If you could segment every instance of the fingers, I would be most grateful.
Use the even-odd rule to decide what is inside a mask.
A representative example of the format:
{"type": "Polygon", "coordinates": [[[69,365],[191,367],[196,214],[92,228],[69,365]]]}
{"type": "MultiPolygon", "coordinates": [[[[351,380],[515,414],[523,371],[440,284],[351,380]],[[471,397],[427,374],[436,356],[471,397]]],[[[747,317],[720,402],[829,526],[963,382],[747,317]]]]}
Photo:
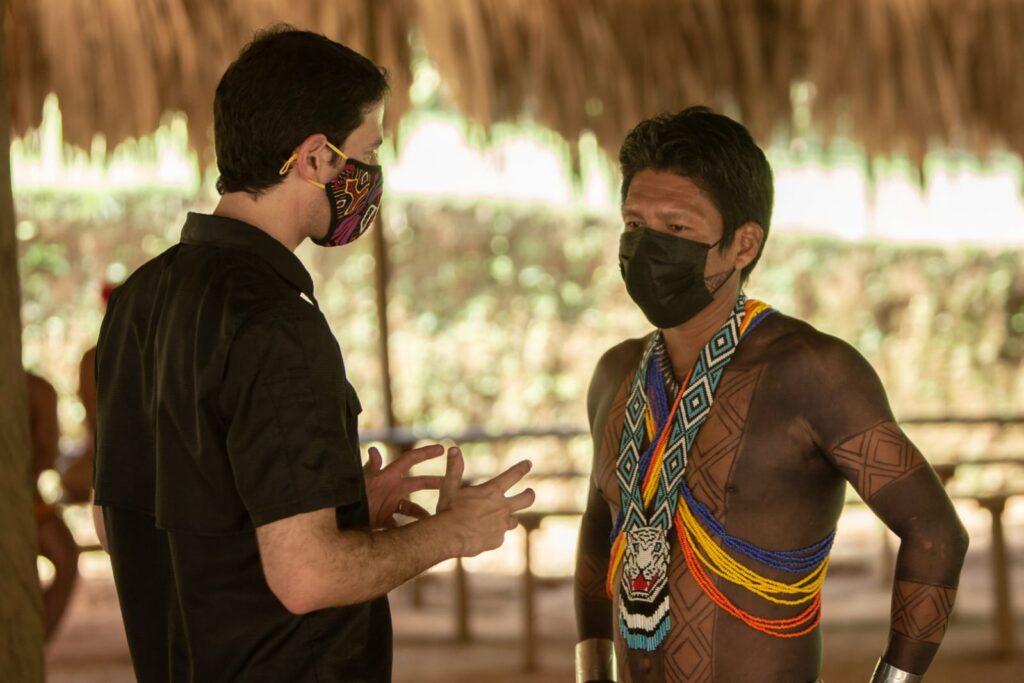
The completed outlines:
{"type": "Polygon", "coordinates": [[[518,527],[519,521],[515,516],[510,515],[508,519],[508,523],[507,528],[510,532],[511,531],[518,527]]]}
{"type": "Polygon", "coordinates": [[[433,444],[426,446],[418,447],[406,452],[399,457],[391,466],[398,467],[403,471],[407,471],[417,464],[440,456],[445,453],[444,447],[439,444],[433,444]]]}
{"type": "Polygon", "coordinates": [[[532,462],[528,460],[523,460],[509,468],[489,481],[481,485],[496,487],[503,492],[505,492],[517,483],[529,472],[532,467],[532,462]]]}
{"type": "Polygon", "coordinates": [[[531,506],[535,501],[535,492],[531,489],[527,489],[516,495],[508,498],[507,499],[507,503],[511,512],[517,512],[525,509],[531,506]]]}
{"type": "Polygon", "coordinates": [[[464,472],[464,462],[461,450],[457,447],[448,448],[446,467],[446,471],[440,487],[437,509],[440,511],[448,509],[461,486],[464,472]]]}
{"type": "Polygon", "coordinates": [[[369,447],[369,459],[363,469],[368,473],[375,473],[380,470],[383,462],[383,459],[379,450],[375,447],[369,447]]]}
{"type": "Polygon", "coordinates": [[[408,477],[403,480],[402,485],[402,489],[403,495],[408,495],[414,492],[425,490],[438,490],[442,488],[444,481],[444,477],[440,476],[418,476],[414,477],[408,477]]]}

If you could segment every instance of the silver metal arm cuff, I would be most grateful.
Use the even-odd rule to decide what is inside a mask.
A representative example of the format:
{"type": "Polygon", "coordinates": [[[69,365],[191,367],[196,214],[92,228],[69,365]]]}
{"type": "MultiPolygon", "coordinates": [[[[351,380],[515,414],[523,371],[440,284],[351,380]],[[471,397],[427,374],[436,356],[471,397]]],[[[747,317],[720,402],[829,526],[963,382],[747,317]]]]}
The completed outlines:
{"type": "Polygon", "coordinates": [[[578,642],[575,647],[575,659],[576,683],[586,683],[590,681],[616,681],[616,666],[614,646],[613,641],[608,639],[594,638],[578,642]]]}
{"type": "Polygon", "coordinates": [[[923,679],[923,675],[919,674],[914,674],[895,667],[885,662],[880,658],[873,673],[870,683],[920,683],[923,679]]]}

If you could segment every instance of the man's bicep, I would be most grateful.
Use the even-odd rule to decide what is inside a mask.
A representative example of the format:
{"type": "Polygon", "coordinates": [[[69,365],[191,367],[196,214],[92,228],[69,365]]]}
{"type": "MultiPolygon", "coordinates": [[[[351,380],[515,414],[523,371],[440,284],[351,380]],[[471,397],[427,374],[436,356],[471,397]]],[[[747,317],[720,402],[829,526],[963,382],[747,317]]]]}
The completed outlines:
{"type": "Polygon", "coordinates": [[[625,378],[636,365],[643,350],[643,340],[631,339],[618,344],[605,352],[597,362],[588,388],[587,401],[589,422],[592,433],[599,428],[603,417],[625,378]]]}
{"type": "Polygon", "coordinates": [[[609,561],[611,525],[609,505],[592,484],[588,503],[581,520],[580,531],[577,553],[577,582],[585,594],[595,597],[605,597],[604,582],[609,561]]]}
{"type": "Polygon", "coordinates": [[[881,521],[902,539],[899,572],[901,578],[955,586],[960,563],[951,559],[961,555],[965,536],[954,508],[940,480],[925,458],[893,418],[880,381],[867,363],[857,354],[851,361],[847,354],[846,367],[838,370],[844,394],[825,409],[832,414],[819,420],[822,439],[830,443],[826,450],[826,455],[881,521]]]}
{"type": "Polygon", "coordinates": [[[598,420],[598,416],[601,411],[602,404],[606,403],[609,399],[612,388],[609,354],[607,352],[598,362],[592,375],[587,394],[587,405],[589,425],[592,431],[598,420]]]}
{"type": "Polygon", "coordinates": [[[592,483],[588,500],[581,523],[577,552],[574,584],[575,606],[579,639],[611,638],[611,604],[605,589],[609,563],[611,522],[609,505],[592,483]]]}
{"type": "MultiPolygon", "coordinates": [[[[929,469],[923,456],[897,424],[890,420],[881,420],[842,440],[828,451],[828,456],[837,468],[852,485],[862,499],[870,505],[875,498],[887,488],[909,478],[918,470],[929,469]]],[[[927,486],[928,478],[924,478],[924,486],[927,486]]]]}
{"type": "Polygon", "coordinates": [[[863,500],[869,503],[881,491],[926,465],[922,455],[895,421],[881,380],[867,361],[854,349],[843,341],[822,335],[812,347],[807,360],[807,376],[803,378],[805,415],[813,431],[819,448],[838,470],[851,484],[863,500]]]}

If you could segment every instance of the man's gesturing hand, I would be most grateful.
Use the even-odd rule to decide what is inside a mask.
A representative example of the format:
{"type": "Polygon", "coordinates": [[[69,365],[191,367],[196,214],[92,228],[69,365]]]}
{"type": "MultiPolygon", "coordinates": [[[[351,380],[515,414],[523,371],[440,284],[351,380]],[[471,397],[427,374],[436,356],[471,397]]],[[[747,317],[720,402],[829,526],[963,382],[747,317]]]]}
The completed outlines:
{"type": "Polygon", "coordinates": [[[498,547],[502,544],[506,532],[516,527],[517,523],[514,513],[533,505],[535,494],[531,488],[511,497],[504,495],[527,474],[533,465],[529,460],[522,461],[490,480],[477,485],[462,487],[464,463],[461,451],[456,447],[449,449],[445,477],[441,484],[437,510],[438,516],[444,518],[455,542],[458,556],[470,557],[498,547]]]}
{"type": "Polygon", "coordinates": [[[393,527],[395,524],[393,515],[397,513],[421,519],[429,516],[429,512],[407,498],[413,492],[430,489],[438,489],[442,483],[442,478],[438,476],[406,476],[410,469],[417,464],[426,460],[438,457],[444,453],[444,448],[438,444],[413,449],[403,454],[386,467],[382,467],[382,456],[376,447],[369,448],[369,459],[364,468],[371,527],[375,529],[393,527]]]}

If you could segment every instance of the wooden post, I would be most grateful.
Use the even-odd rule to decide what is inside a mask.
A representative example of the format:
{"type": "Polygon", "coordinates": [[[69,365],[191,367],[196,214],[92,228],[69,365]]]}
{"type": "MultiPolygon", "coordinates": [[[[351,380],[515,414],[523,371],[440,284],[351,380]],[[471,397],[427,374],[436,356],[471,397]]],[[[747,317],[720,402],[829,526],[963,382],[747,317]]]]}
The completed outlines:
{"type": "MultiPolygon", "coordinates": [[[[378,357],[381,375],[382,405],[385,430],[390,433],[397,425],[394,411],[393,388],[390,357],[390,330],[387,313],[390,276],[390,267],[386,236],[384,232],[384,212],[382,207],[376,218],[374,229],[372,229],[375,265],[374,275],[378,330],[378,357]]],[[[365,0],[366,20],[366,44],[369,58],[377,61],[375,8],[372,0],[365,0]]],[[[414,607],[421,608],[424,604],[422,577],[417,575],[411,582],[412,603],[414,607]]],[[[404,449],[413,445],[398,444],[389,440],[386,444],[385,457],[390,461],[399,456],[404,449]]]]}
{"type": "Polygon", "coordinates": [[[1009,577],[1009,559],[1006,548],[1002,517],[1007,497],[998,495],[978,501],[982,506],[988,510],[991,515],[991,554],[995,619],[995,656],[1000,657],[1009,657],[1014,653],[1014,625],[1012,603],[1013,597],[1011,591],[1009,577]]]}
{"type": "MultiPolygon", "coordinates": [[[[388,292],[390,276],[387,245],[384,234],[383,211],[376,219],[377,224],[373,230],[375,267],[375,281],[378,327],[379,331],[378,350],[380,368],[384,425],[389,432],[395,428],[396,422],[394,411],[390,356],[390,336],[387,309],[388,292]]],[[[393,451],[398,449],[398,444],[388,442],[388,448],[393,451]]],[[[392,459],[399,454],[393,452],[389,454],[392,459]]]]}
{"type": "Polygon", "coordinates": [[[454,574],[455,584],[455,602],[456,640],[461,643],[468,643],[471,639],[469,620],[469,594],[467,573],[461,558],[456,558],[456,565],[454,574]]]}
{"type": "MultiPolygon", "coordinates": [[[[378,340],[378,353],[381,372],[382,403],[385,429],[390,432],[397,425],[394,413],[390,356],[389,352],[390,342],[389,326],[387,313],[390,270],[386,238],[384,232],[383,208],[376,218],[376,224],[372,230],[374,248],[376,304],[379,335],[378,340]]],[[[367,56],[372,60],[377,60],[376,13],[373,0],[364,0],[366,23],[365,27],[367,56]]],[[[387,446],[389,459],[399,456],[397,444],[389,442],[387,446]]]]}
{"type": "Polygon", "coordinates": [[[523,572],[523,670],[529,673],[537,670],[536,625],[535,606],[536,581],[532,569],[531,538],[533,531],[539,528],[540,518],[531,516],[520,516],[524,534],[524,558],[525,564],[523,572]]]}
{"type": "Polygon", "coordinates": [[[36,561],[37,545],[32,507],[29,428],[25,378],[21,358],[20,290],[10,165],[10,118],[4,25],[7,4],[0,3],[0,291],[0,442],[0,512],[0,659],[0,667],[4,680],[34,683],[43,681],[43,618],[36,561]]]}

